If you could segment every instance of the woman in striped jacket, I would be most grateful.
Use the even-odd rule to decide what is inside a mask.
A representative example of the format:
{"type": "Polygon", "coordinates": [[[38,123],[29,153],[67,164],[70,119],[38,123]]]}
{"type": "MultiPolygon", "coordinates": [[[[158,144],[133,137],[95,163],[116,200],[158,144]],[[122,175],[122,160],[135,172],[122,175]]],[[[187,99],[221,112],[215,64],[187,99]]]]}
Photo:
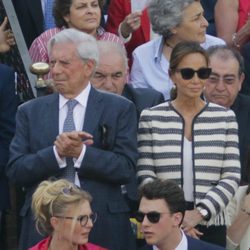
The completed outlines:
{"type": "Polygon", "coordinates": [[[137,169],[137,173],[140,183],[144,183],[153,178],[170,179],[174,180],[183,188],[188,209],[186,212],[182,226],[185,232],[190,235],[226,247],[226,226],[229,221],[224,209],[235,193],[238,187],[240,179],[240,167],[238,143],[238,126],[233,112],[215,104],[206,102],[200,98],[203,89],[205,80],[209,77],[211,70],[208,66],[208,58],[206,52],[197,43],[189,42],[182,42],[175,47],[171,56],[169,74],[176,87],[174,96],[171,101],[143,111],[140,119],[138,135],[139,158],[137,169]]]}

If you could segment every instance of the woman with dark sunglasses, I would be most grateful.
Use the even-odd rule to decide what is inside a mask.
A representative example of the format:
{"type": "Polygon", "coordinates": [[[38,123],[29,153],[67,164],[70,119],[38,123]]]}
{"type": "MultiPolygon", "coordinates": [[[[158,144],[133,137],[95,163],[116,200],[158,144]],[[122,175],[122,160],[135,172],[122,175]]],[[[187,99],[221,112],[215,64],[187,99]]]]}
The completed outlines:
{"type": "Polygon", "coordinates": [[[194,237],[199,237],[203,240],[226,247],[226,226],[229,222],[225,208],[237,190],[240,179],[240,167],[238,143],[238,128],[234,113],[232,111],[212,103],[206,103],[201,97],[205,81],[209,77],[210,71],[208,57],[205,51],[197,42],[180,42],[173,50],[170,60],[169,74],[176,87],[171,100],[165,103],[143,111],[139,122],[138,141],[139,158],[137,169],[137,173],[139,180],[142,185],[152,179],[156,178],[173,180],[183,188],[188,209],[185,215],[182,225],[185,232],[194,237]]]}
{"type": "Polygon", "coordinates": [[[32,208],[36,221],[36,225],[39,232],[47,237],[29,250],[56,250],[60,249],[69,250],[104,250],[106,249],[93,244],[88,243],[88,237],[93,225],[97,218],[97,214],[92,212],[90,205],[92,198],[90,194],[78,188],[78,187],[66,180],[63,179],[55,181],[44,181],[39,185],[32,198],[32,208]]]}
{"type": "Polygon", "coordinates": [[[180,42],[185,41],[191,41],[200,43],[205,50],[212,45],[225,44],[223,40],[206,34],[208,23],[204,16],[204,10],[199,0],[155,0],[150,2],[148,8],[148,12],[153,31],[160,36],[156,39],[152,40],[136,48],[133,53],[133,62],[130,77],[130,83],[137,88],[152,88],[162,93],[167,101],[170,97],[170,91],[173,85],[173,84],[168,74],[169,62],[170,56],[174,47],[180,42]]]}

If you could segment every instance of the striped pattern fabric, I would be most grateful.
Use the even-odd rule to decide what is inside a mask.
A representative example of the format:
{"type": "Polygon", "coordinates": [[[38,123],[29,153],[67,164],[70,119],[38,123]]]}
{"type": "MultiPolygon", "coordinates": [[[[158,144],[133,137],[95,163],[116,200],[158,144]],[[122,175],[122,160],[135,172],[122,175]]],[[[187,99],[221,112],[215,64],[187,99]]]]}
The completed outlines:
{"type": "MultiPolygon", "coordinates": [[[[203,204],[211,211],[212,217],[207,225],[224,225],[230,223],[224,209],[235,193],[238,187],[240,179],[240,166],[238,142],[238,127],[235,116],[233,112],[215,104],[209,103],[203,109],[194,119],[192,130],[192,151],[194,179],[194,194],[195,204],[203,204]]],[[[183,159],[184,121],[180,115],[173,107],[169,101],[153,108],[147,109],[142,112],[139,124],[138,137],[138,142],[139,158],[137,166],[137,174],[141,184],[152,178],[171,179],[177,182],[181,188],[183,184],[183,171],[182,167],[183,159]]]]}

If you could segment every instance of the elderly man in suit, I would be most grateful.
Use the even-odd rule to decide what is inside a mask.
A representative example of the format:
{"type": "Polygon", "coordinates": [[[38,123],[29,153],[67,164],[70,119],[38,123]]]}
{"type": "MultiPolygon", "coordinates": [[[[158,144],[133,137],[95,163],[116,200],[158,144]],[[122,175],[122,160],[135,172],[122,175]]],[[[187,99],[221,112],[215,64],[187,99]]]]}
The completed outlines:
{"type": "Polygon", "coordinates": [[[91,87],[89,81],[98,62],[98,51],[96,40],[91,36],[73,29],[67,29],[55,35],[50,41],[48,47],[52,77],[58,93],[36,99],[22,105],[17,112],[17,130],[10,147],[10,159],[7,169],[8,177],[16,183],[25,187],[27,192],[25,203],[22,209],[23,223],[20,244],[20,249],[26,249],[33,245],[41,239],[36,231],[30,208],[32,194],[40,182],[51,177],[65,178],[74,182],[82,188],[90,192],[94,199],[92,206],[93,211],[97,212],[98,218],[90,235],[89,241],[112,250],[119,250],[135,249],[135,243],[129,220],[129,209],[123,196],[121,186],[129,183],[135,174],[135,166],[137,158],[136,137],[136,111],[132,102],[113,94],[100,92],[91,87]]]}
{"type": "Polygon", "coordinates": [[[141,223],[141,230],[148,245],[141,248],[141,250],[149,250],[153,249],[164,250],[171,249],[194,250],[222,250],[224,248],[186,236],[180,227],[184,217],[185,209],[185,200],[183,191],[174,181],[156,179],[141,187],[139,194],[140,198],[140,204],[139,209],[135,216],[137,221],[141,223]]]}
{"type": "Polygon", "coordinates": [[[162,94],[156,90],[144,88],[134,88],[131,84],[126,84],[127,80],[128,68],[128,60],[126,54],[126,50],[122,46],[106,41],[98,41],[98,46],[100,55],[100,59],[96,71],[91,80],[92,85],[97,88],[120,95],[127,98],[135,104],[137,111],[137,116],[138,120],[143,109],[157,105],[164,102],[164,98],[162,94]]]}
{"type": "Polygon", "coordinates": [[[204,92],[203,93],[207,101],[213,102],[225,107],[231,109],[235,112],[239,128],[239,143],[241,166],[241,185],[249,184],[250,178],[250,170],[249,168],[250,160],[249,156],[250,152],[250,135],[249,131],[250,121],[250,97],[239,93],[241,89],[244,78],[244,64],[243,59],[239,52],[224,45],[217,45],[219,46],[214,46],[208,49],[208,52],[210,60],[210,67],[212,68],[212,72],[205,84],[204,92]]]}

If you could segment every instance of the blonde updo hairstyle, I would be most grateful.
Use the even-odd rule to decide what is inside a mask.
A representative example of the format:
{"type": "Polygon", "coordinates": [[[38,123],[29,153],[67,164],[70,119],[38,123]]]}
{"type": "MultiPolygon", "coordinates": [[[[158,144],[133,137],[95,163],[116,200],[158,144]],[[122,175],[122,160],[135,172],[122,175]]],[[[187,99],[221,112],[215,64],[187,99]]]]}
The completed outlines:
{"type": "Polygon", "coordinates": [[[35,219],[36,223],[36,227],[39,233],[43,235],[51,235],[54,230],[50,222],[50,218],[54,216],[63,216],[65,212],[69,205],[76,204],[76,205],[80,204],[85,201],[91,203],[92,199],[91,195],[87,192],[82,190],[72,183],[64,179],[53,181],[50,180],[41,182],[40,184],[34,193],[32,197],[32,209],[35,219]]]}

